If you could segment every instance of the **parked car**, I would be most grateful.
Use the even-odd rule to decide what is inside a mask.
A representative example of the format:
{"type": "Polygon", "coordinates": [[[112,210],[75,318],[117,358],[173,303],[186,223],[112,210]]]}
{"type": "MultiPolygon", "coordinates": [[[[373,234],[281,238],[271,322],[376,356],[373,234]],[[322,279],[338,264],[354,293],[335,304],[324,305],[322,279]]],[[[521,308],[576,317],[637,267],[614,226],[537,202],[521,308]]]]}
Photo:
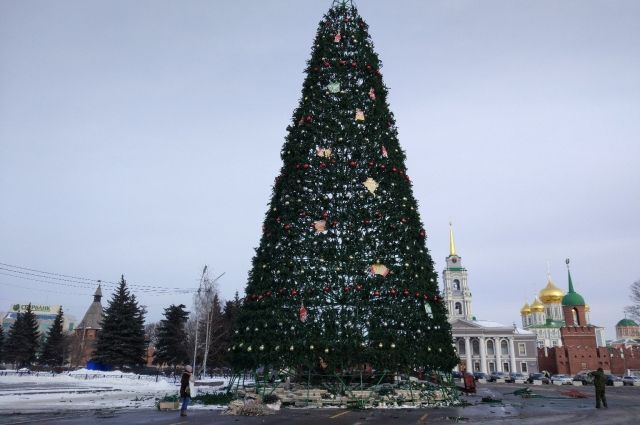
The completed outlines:
{"type": "Polygon", "coordinates": [[[508,378],[506,378],[506,382],[514,383],[517,380],[526,381],[528,378],[525,374],[517,372],[515,372],[509,374],[508,378]]]}
{"type": "Polygon", "coordinates": [[[563,385],[567,384],[571,384],[573,379],[571,376],[563,374],[555,374],[557,375],[552,375],[550,379],[552,384],[556,383],[557,382],[561,383],[563,385]]]}
{"type": "Polygon", "coordinates": [[[640,385],[640,377],[638,376],[625,376],[622,378],[624,385],[640,385]]]}
{"type": "Polygon", "coordinates": [[[593,380],[594,380],[593,376],[589,373],[578,373],[573,377],[573,381],[577,381],[582,382],[583,385],[586,385],[593,384],[593,380]]]}
{"type": "Polygon", "coordinates": [[[614,384],[614,382],[623,382],[623,380],[621,377],[614,375],[606,375],[607,378],[606,385],[613,386],[614,384]]]}
{"type": "Polygon", "coordinates": [[[543,373],[538,372],[536,373],[532,373],[529,375],[528,382],[532,384],[534,380],[538,380],[542,381],[543,384],[548,384],[550,383],[550,379],[543,373]]]}
{"type": "Polygon", "coordinates": [[[482,372],[474,372],[474,378],[476,381],[480,379],[484,379],[488,381],[490,380],[490,378],[489,374],[482,372]]]}
{"type": "Polygon", "coordinates": [[[455,379],[462,379],[463,375],[463,373],[459,371],[453,371],[452,374],[452,378],[455,379]]]}
{"type": "Polygon", "coordinates": [[[490,382],[494,382],[498,379],[502,379],[506,380],[508,378],[508,374],[504,372],[499,372],[495,371],[490,374],[489,380],[490,382]]]}

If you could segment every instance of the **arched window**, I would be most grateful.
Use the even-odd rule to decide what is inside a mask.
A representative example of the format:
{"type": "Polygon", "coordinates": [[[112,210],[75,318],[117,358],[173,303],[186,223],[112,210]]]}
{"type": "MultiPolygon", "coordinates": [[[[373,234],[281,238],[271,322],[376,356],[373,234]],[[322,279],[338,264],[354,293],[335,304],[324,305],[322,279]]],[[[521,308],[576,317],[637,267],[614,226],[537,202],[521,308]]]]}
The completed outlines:
{"type": "Polygon", "coordinates": [[[574,307],[572,310],[573,320],[574,320],[574,324],[579,326],[583,325],[580,322],[578,313],[577,308],[574,307]]]}
{"type": "Polygon", "coordinates": [[[476,339],[475,338],[472,342],[472,351],[473,355],[479,355],[479,341],[476,339]]]}
{"type": "Polygon", "coordinates": [[[458,291],[462,290],[461,289],[460,281],[458,279],[454,279],[453,282],[453,289],[458,291]]]}
{"type": "Polygon", "coordinates": [[[500,344],[501,348],[501,354],[504,355],[508,355],[509,353],[508,344],[506,340],[502,340],[500,344]]]}
{"type": "Polygon", "coordinates": [[[463,339],[460,339],[458,342],[458,353],[461,355],[465,355],[466,353],[465,347],[465,343],[463,339]]]}
{"type": "Polygon", "coordinates": [[[488,340],[487,343],[487,354],[491,355],[495,355],[494,347],[494,343],[493,340],[488,340]]]}
{"type": "Polygon", "coordinates": [[[462,306],[460,302],[456,302],[454,308],[454,309],[458,315],[462,315],[462,306]]]}

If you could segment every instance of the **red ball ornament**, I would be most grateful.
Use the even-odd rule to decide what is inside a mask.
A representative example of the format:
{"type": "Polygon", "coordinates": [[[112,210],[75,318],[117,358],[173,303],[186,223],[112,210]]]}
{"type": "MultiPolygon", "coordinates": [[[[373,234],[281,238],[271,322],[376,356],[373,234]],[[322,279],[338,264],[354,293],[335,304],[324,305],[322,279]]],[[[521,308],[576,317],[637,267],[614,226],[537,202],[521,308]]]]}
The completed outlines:
{"type": "Polygon", "coordinates": [[[306,163],[302,165],[302,167],[304,170],[308,170],[310,168],[310,164],[306,163]]]}
{"type": "Polygon", "coordinates": [[[260,294],[257,298],[258,301],[261,301],[263,298],[262,294],[261,296],[260,294]]]}
{"type": "Polygon", "coordinates": [[[284,230],[289,231],[291,229],[291,225],[289,224],[285,224],[284,226],[284,230]]]}
{"type": "Polygon", "coordinates": [[[252,294],[250,298],[251,298],[252,301],[256,301],[258,298],[256,294],[252,294]]]}
{"type": "Polygon", "coordinates": [[[352,62],[351,65],[353,69],[357,68],[357,64],[356,62],[352,62]]]}
{"type": "Polygon", "coordinates": [[[395,297],[397,295],[397,291],[396,288],[391,288],[389,291],[390,295],[395,297]]]}
{"type": "Polygon", "coordinates": [[[429,300],[429,295],[425,293],[423,296],[424,300],[429,300]]]}
{"type": "Polygon", "coordinates": [[[397,173],[398,171],[397,167],[392,167],[392,171],[393,173],[397,173]]]}
{"type": "Polygon", "coordinates": [[[422,296],[421,295],[420,292],[416,291],[415,294],[415,298],[418,299],[422,296]]]}
{"type": "Polygon", "coordinates": [[[300,165],[299,163],[295,165],[296,170],[297,169],[300,169],[301,167],[301,163],[300,165]]]}
{"type": "Polygon", "coordinates": [[[420,228],[419,235],[421,238],[425,238],[426,236],[426,231],[423,227],[421,230],[420,228]]]}
{"type": "Polygon", "coordinates": [[[340,60],[340,64],[342,65],[346,65],[347,63],[347,61],[345,60],[340,60]]]}
{"type": "Polygon", "coordinates": [[[375,290],[373,293],[373,294],[375,297],[379,297],[380,296],[380,292],[379,290],[375,290]]]}
{"type": "Polygon", "coordinates": [[[351,160],[350,162],[349,160],[349,166],[352,168],[356,168],[357,166],[357,162],[355,160],[351,160]]]}
{"type": "Polygon", "coordinates": [[[344,293],[348,293],[350,292],[350,288],[348,286],[343,288],[344,293]]]}
{"type": "Polygon", "coordinates": [[[305,118],[306,123],[307,122],[311,122],[313,121],[313,117],[311,115],[307,115],[305,118]]]}
{"type": "Polygon", "coordinates": [[[400,221],[402,222],[400,223],[406,224],[408,222],[407,218],[403,217],[402,217],[400,221]]]}
{"type": "Polygon", "coordinates": [[[322,162],[320,162],[319,167],[321,169],[325,169],[327,167],[326,163],[322,162]]]}
{"type": "Polygon", "coordinates": [[[338,222],[337,220],[333,220],[332,223],[332,224],[334,227],[337,226],[338,222]]]}
{"type": "Polygon", "coordinates": [[[326,295],[327,294],[329,293],[331,289],[329,287],[325,286],[323,289],[323,291],[326,295]]]}
{"type": "Polygon", "coordinates": [[[329,216],[329,212],[327,211],[323,211],[322,216],[323,219],[325,219],[329,216]]]}
{"type": "Polygon", "coordinates": [[[405,297],[409,295],[410,293],[410,292],[406,287],[403,291],[403,296],[405,296],[405,297]]]}
{"type": "Polygon", "coordinates": [[[360,283],[359,282],[356,286],[356,290],[359,291],[361,291],[363,289],[363,285],[360,283]]]}
{"type": "Polygon", "coordinates": [[[386,166],[384,164],[380,164],[379,166],[380,170],[384,171],[386,170],[386,166]]]}
{"type": "Polygon", "coordinates": [[[368,65],[367,63],[366,68],[368,71],[371,71],[372,67],[369,63],[368,65]]]}
{"type": "Polygon", "coordinates": [[[370,220],[368,219],[364,219],[363,222],[364,225],[368,225],[370,224],[370,220]]]}
{"type": "Polygon", "coordinates": [[[271,297],[272,295],[272,291],[267,291],[265,294],[266,297],[271,297]]]}
{"type": "Polygon", "coordinates": [[[371,168],[375,166],[375,165],[374,161],[370,160],[369,162],[368,160],[367,166],[371,168]]]}
{"type": "Polygon", "coordinates": [[[324,67],[331,67],[331,66],[330,62],[326,61],[323,63],[324,67]]]}
{"type": "Polygon", "coordinates": [[[298,295],[298,291],[296,289],[292,289],[291,291],[291,295],[295,297],[296,296],[298,295]]]}

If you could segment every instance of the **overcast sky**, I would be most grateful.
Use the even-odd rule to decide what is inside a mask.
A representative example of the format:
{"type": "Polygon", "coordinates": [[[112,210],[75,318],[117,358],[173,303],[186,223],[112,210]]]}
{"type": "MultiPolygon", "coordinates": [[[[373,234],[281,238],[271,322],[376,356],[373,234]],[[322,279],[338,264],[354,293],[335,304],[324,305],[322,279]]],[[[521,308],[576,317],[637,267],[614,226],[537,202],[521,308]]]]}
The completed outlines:
{"type": "MultiPolygon", "coordinates": [[[[257,247],[273,181],[282,163],[278,155],[301,90],[304,70],[318,23],[331,4],[331,0],[207,1],[64,1],[0,1],[0,263],[80,277],[116,281],[122,273],[132,285],[195,288],[205,263],[214,275],[226,272],[219,282],[223,298],[244,290],[253,250],[257,247]]],[[[520,324],[519,309],[545,286],[548,261],[553,280],[566,289],[565,257],[570,257],[575,288],[591,306],[592,322],[606,327],[609,338],[629,301],[629,285],[640,277],[640,166],[640,2],[634,0],[512,1],[357,0],[383,64],[383,74],[423,221],[430,237],[426,241],[440,273],[448,250],[448,221],[453,220],[458,252],[468,270],[474,313],[480,319],[520,324]]],[[[0,312],[15,303],[60,304],[79,320],[92,300],[93,287],[0,270],[0,312]]],[[[149,320],[160,320],[163,307],[180,301],[191,307],[191,296],[134,292],[149,311],[149,320]]]]}

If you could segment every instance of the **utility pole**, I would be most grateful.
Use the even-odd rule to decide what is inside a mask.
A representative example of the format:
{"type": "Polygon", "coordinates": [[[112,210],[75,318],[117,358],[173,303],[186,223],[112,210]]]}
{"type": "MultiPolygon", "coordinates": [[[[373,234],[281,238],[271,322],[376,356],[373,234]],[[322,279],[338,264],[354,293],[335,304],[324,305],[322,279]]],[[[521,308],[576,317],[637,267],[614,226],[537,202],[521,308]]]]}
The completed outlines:
{"type": "MultiPolygon", "coordinates": [[[[198,339],[199,317],[198,307],[196,304],[196,318],[195,337],[193,363],[192,369],[195,377],[196,371],[196,365],[197,353],[198,339]]],[[[205,263],[202,273],[199,285],[198,294],[198,298],[199,298],[202,285],[208,266],[205,263]]]]}

